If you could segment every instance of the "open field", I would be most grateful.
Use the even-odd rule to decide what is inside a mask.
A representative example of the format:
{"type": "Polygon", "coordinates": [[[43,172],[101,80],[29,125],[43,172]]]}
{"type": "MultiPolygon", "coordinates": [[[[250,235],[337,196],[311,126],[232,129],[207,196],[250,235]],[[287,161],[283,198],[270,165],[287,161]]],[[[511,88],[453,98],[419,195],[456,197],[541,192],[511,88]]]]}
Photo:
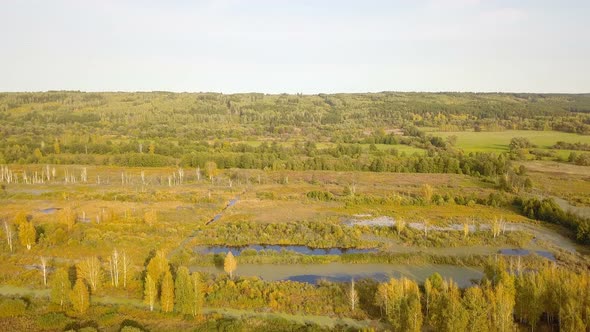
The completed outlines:
{"type": "MultiPolygon", "coordinates": [[[[524,137],[528,139],[540,149],[548,149],[553,145],[559,141],[570,143],[583,143],[590,144],[590,136],[551,131],[507,130],[496,132],[475,132],[471,131],[455,132],[431,132],[431,134],[442,137],[456,136],[457,140],[456,147],[468,152],[505,152],[509,151],[509,144],[511,139],[515,137],[524,137]]],[[[565,156],[569,155],[569,150],[556,150],[561,156],[565,156]]]]}

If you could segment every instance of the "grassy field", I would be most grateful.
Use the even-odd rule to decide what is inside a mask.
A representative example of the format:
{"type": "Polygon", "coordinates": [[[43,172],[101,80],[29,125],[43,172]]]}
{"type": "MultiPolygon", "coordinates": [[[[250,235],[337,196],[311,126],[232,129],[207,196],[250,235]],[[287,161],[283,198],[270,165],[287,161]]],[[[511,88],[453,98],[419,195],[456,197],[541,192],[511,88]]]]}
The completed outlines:
{"type": "MultiPolygon", "coordinates": [[[[533,182],[537,193],[565,200],[575,207],[590,210],[590,172],[588,167],[567,164],[555,162],[541,161],[528,161],[520,163],[526,167],[528,174],[533,182]]],[[[586,212],[583,215],[590,217],[590,213],[586,212]]],[[[569,209],[563,208],[567,211],[569,209]]]]}
{"type": "MultiPolygon", "coordinates": [[[[515,137],[524,137],[528,139],[539,148],[544,149],[548,149],[553,145],[559,141],[574,143],[580,142],[590,144],[590,136],[568,133],[552,131],[536,131],[514,130],[507,130],[509,131],[495,132],[431,132],[431,134],[445,138],[451,136],[456,136],[457,140],[456,147],[468,152],[508,152],[510,140],[515,137]]],[[[560,156],[570,154],[567,150],[558,151],[560,156]]]]}

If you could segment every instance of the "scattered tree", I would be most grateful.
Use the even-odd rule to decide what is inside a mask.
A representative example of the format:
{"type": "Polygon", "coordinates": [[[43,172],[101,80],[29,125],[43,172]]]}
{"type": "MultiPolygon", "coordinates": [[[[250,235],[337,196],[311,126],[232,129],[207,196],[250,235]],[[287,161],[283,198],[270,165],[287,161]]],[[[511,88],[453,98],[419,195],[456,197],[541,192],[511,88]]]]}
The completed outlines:
{"type": "Polygon", "coordinates": [[[70,299],[75,311],[81,314],[83,314],[88,310],[89,306],[89,292],[87,286],[81,278],[78,278],[75,283],[74,287],[70,293],[70,299]]]}
{"type": "Polygon", "coordinates": [[[192,313],[193,317],[195,317],[201,313],[202,308],[204,300],[202,285],[200,275],[196,272],[191,274],[191,275],[192,301],[191,305],[192,313]]]}
{"type": "Polygon", "coordinates": [[[43,282],[44,286],[47,286],[47,258],[42,256],[40,257],[42,276],[43,274],[43,282]]]}
{"type": "Polygon", "coordinates": [[[224,263],[224,271],[229,274],[231,280],[232,277],[233,279],[233,272],[236,270],[237,266],[237,262],[232,252],[228,250],[228,253],[225,258],[224,263]]]}
{"type": "Polygon", "coordinates": [[[82,279],[86,281],[90,286],[92,291],[95,292],[100,286],[101,273],[101,269],[100,262],[97,257],[93,256],[92,257],[88,257],[83,260],[76,265],[77,276],[82,279]]]}
{"type": "Polygon", "coordinates": [[[157,287],[155,282],[152,277],[148,274],[145,279],[144,292],[144,302],[149,305],[150,309],[150,311],[153,311],[157,295],[157,287]]]}
{"type": "Polygon", "coordinates": [[[11,253],[13,250],[13,243],[12,241],[14,236],[13,232],[12,227],[5,219],[4,222],[4,228],[7,244],[11,253]]]}
{"type": "Polygon", "coordinates": [[[52,277],[50,282],[51,290],[51,299],[52,303],[59,304],[63,310],[68,300],[68,293],[71,288],[71,283],[67,272],[64,268],[60,268],[55,271],[52,277]]]}
{"type": "Polygon", "coordinates": [[[355,308],[358,302],[358,294],[355,288],[355,284],[354,279],[353,277],[351,280],[350,290],[349,288],[348,296],[350,303],[352,313],[353,312],[355,311],[355,308]]]}
{"type": "Polygon", "coordinates": [[[32,246],[36,241],[36,230],[34,226],[31,221],[28,221],[21,223],[19,227],[19,237],[20,241],[23,246],[26,246],[27,250],[31,250],[32,246]]]}
{"type": "Polygon", "coordinates": [[[150,261],[147,266],[147,274],[151,276],[152,280],[158,285],[160,284],[160,281],[164,274],[170,270],[169,264],[167,259],[163,251],[158,250],[155,255],[150,261]]]}
{"type": "Polygon", "coordinates": [[[175,289],[176,307],[179,312],[186,315],[189,315],[193,313],[193,306],[194,290],[192,286],[190,275],[188,268],[180,266],[177,271],[175,283],[175,289]]]}
{"type": "Polygon", "coordinates": [[[163,312],[172,312],[174,308],[174,283],[171,272],[167,271],[164,276],[162,281],[161,288],[161,306],[163,312]]]}

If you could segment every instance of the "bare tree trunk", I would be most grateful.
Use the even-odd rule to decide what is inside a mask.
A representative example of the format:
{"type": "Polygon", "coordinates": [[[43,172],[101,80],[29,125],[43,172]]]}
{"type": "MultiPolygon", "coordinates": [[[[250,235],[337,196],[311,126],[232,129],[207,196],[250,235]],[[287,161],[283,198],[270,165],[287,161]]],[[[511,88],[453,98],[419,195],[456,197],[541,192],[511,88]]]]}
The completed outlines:
{"type": "Polygon", "coordinates": [[[13,236],[12,229],[6,220],[4,222],[4,226],[6,235],[7,243],[11,253],[13,250],[12,240],[13,236]]]}
{"type": "Polygon", "coordinates": [[[115,248],[112,255],[113,273],[113,278],[114,276],[113,283],[114,281],[114,286],[117,287],[119,286],[119,255],[117,249],[115,248]]]}
{"type": "Polygon", "coordinates": [[[123,277],[123,287],[126,289],[127,276],[128,272],[128,268],[130,263],[128,259],[127,258],[126,253],[124,250],[122,253],[123,277]]]}
{"type": "Polygon", "coordinates": [[[113,257],[109,257],[109,269],[111,280],[111,286],[113,286],[113,288],[115,284],[114,281],[114,268],[112,258],[113,257]]]}
{"type": "Polygon", "coordinates": [[[43,275],[43,280],[44,286],[47,286],[47,260],[45,257],[41,256],[40,258],[41,262],[41,266],[43,275]]]}
{"type": "Polygon", "coordinates": [[[354,279],[351,279],[351,284],[349,296],[350,297],[351,311],[353,311],[354,312],[356,305],[358,301],[358,295],[355,289],[355,286],[354,279]]]}

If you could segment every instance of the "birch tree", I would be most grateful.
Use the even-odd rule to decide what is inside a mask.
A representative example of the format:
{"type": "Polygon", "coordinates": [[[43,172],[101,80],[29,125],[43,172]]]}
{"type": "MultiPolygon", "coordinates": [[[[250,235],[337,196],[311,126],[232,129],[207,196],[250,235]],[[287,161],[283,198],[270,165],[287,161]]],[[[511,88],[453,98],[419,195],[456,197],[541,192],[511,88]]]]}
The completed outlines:
{"type": "Polygon", "coordinates": [[[41,267],[43,278],[43,282],[44,286],[47,286],[47,258],[43,256],[40,256],[41,267]]]}
{"type": "Polygon", "coordinates": [[[157,295],[157,291],[156,284],[152,277],[148,274],[145,279],[144,292],[144,303],[148,304],[150,308],[150,311],[153,311],[157,295]]]}
{"type": "Polygon", "coordinates": [[[232,277],[233,279],[233,272],[236,270],[237,266],[237,262],[234,256],[231,251],[229,251],[224,260],[224,271],[229,274],[231,280],[232,277]]]}
{"type": "Polygon", "coordinates": [[[201,313],[202,308],[204,300],[202,285],[201,279],[200,275],[196,272],[191,274],[191,276],[192,300],[191,306],[192,312],[193,317],[195,317],[201,313]]]}
{"type": "Polygon", "coordinates": [[[354,312],[355,310],[355,308],[358,302],[358,294],[355,288],[355,284],[354,279],[353,277],[351,280],[350,290],[349,288],[348,296],[350,303],[351,307],[351,311],[354,312]]]}
{"type": "Polygon", "coordinates": [[[179,312],[186,315],[193,313],[192,302],[194,295],[194,290],[190,278],[190,274],[188,268],[183,266],[179,267],[176,275],[175,286],[175,293],[176,307],[179,312]]]}
{"type": "Polygon", "coordinates": [[[82,279],[86,281],[90,286],[92,291],[95,292],[100,286],[100,281],[101,271],[100,262],[97,257],[93,256],[94,257],[89,257],[80,262],[76,266],[77,276],[82,279]]]}
{"type": "Polygon", "coordinates": [[[123,251],[122,254],[122,266],[123,272],[122,270],[123,276],[123,288],[125,288],[126,290],[129,271],[131,267],[131,262],[127,255],[126,256],[126,251],[123,251]]]}
{"type": "Polygon", "coordinates": [[[13,232],[12,227],[5,219],[4,222],[4,227],[7,244],[11,253],[13,250],[13,243],[12,241],[14,236],[13,232]]]}
{"type": "Polygon", "coordinates": [[[116,248],[115,248],[109,258],[109,262],[111,279],[111,284],[112,286],[117,288],[119,286],[120,266],[119,258],[119,254],[116,248]]]}
{"type": "Polygon", "coordinates": [[[149,274],[154,282],[158,285],[163,275],[170,269],[168,261],[163,251],[158,250],[156,254],[150,261],[147,266],[147,274],[149,274]]]}
{"type": "Polygon", "coordinates": [[[21,244],[27,248],[27,250],[31,250],[32,246],[36,241],[36,231],[34,226],[31,222],[27,221],[25,222],[20,224],[19,229],[19,237],[21,244]]]}
{"type": "Polygon", "coordinates": [[[67,271],[63,268],[59,268],[53,275],[50,282],[51,288],[51,301],[56,304],[59,304],[63,310],[68,300],[68,294],[71,288],[71,283],[67,271]]]}
{"type": "Polygon", "coordinates": [[[167,271],[164,276],[162,280],[161,289],[161,307],[163,312],[172,312],[174,308],[174,283],[171,272],[167,271]]]}
{"type": "Polygon", "coordinates": [[[70,294],[70,299],[73,306],[76,311],[81,314],[85,313],[89,307],[89,293],[88,288],[82,279],[78,278],[70,294]]]}

